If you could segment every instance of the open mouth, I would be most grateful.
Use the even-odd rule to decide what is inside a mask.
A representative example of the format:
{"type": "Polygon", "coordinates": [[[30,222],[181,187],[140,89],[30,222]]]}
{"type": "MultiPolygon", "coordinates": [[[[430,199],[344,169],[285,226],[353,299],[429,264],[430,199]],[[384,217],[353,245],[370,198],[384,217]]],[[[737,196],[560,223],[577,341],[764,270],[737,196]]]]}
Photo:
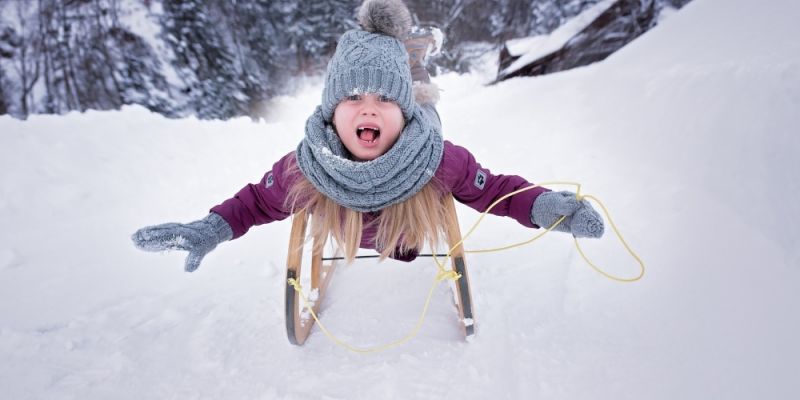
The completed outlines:
{"type": "Polygon", "coordinates": [[[380,134],[380,130],[377,126],[365,125],[357,127],[356,134],[360,140],[369,143],[373,143],[379,138],[380,134]]]}

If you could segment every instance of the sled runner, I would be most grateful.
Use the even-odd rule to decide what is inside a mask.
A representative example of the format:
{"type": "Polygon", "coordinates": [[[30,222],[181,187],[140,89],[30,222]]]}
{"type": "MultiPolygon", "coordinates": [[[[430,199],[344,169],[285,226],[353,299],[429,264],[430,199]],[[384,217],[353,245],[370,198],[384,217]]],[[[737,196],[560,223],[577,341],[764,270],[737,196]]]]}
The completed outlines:
{"type": "MultiPolygon", "coordinates": [[[[305,309],[303,301],[293,285],[287,282],[291,280],[300,281],[303,255],[309,215],[305,210],[294,214],[289,243],[285,292],[285,317],[288,340],[295,345],[303,345],[307,338],[314,323],[309,311],[305,309]]],[[[475,329],[471,294],[463,247],[460,243],[451,253],[451,269],[461,276],[454,283],[454,290],[461,329],[466,339],[475,334],[475,329]]],[[[324,298],[325,293],[334,273],[339,257],[323,259],[322,251],[315,251],[311,243],[310,290],[305,296],[310,299],[313,312],[317,313],[324,298]]],[[[453,197],[448,195],[444,200],[447,213],[446,240],[450,249],[462,240],[453,197]]]]}

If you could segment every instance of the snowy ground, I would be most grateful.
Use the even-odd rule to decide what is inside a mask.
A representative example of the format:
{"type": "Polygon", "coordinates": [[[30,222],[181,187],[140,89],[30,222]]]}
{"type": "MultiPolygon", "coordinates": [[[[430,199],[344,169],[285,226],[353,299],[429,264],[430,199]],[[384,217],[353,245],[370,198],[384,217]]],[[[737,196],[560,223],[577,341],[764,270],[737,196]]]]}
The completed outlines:
{"type": "MultiPolygon", "coordinates": [[[[302,349],[288,345],[283,324],[283,281],[289,222],[256,228],[241,239],[220,246],[193,275],[182,272],[182,253],[155,254],[139,252],[128,237],[139,226],[168,221],[192,221],[270,168],[272,162],[295,146],[321,89],[316,83],[295,98],[280,99],[269,123],[171,121],[135,107],[113,112],[31,117],[27,122],[0,117],[0,386],[6,399],[522,399],[790,399],[798,390],[800,275],[800,185],[796,178],[800,141],[796,134],[800,116],[800,28],[795,22],[800,6],[796,1],[695,0],[655,29],[599,65],[540,78],[518,79],[485,88],[485,76],[443,76],[437,80],[445,90],[440,108],[448,138],[471,149],[483,164],[496,172],[518,173],[533,181],[574,180],[606,203],[627,239],[649,266],[644,280],[628,285],[607,280],[585,265],[567,237],[553,233],[527,248],[469,257],[479,335],[468,344],[460,340],[448,288],[437,290],[426,325],[415,341],[384,353],[359,356],[335,346],[317,330],[302,349]]],[[[425,260],[406,265],[363,262],[337,271],[323,319],[340,337],[362,346],[388,343],[413,326],[436,269],[425,260]]],[[[620,275],[636,274],[636,266],[610,234],[598,241],[585,241],[587,252],[606,269],[620,275]]],[[[466,247],[497,246],[534,235],[510,220],[489,218],[466,247]]],[[[479,214],[461,207],[462,229],[475,221],[479,214]]]]}

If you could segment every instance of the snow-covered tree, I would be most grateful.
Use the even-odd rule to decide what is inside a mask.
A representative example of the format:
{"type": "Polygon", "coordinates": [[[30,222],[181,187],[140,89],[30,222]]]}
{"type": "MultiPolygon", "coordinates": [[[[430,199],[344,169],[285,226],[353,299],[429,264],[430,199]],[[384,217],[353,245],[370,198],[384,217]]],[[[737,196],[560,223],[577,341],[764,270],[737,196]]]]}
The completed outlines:
{"type": "Polygon", "coordinates": [[[64,2],[52,0],[38,0],[34,2],[15,2],[21,39],[14,64],[18,84],[20,113],[23,117],[31,112],[61,113],[73,110],[102,109],[115,109],[124,104],[137,103],[170,116],[171,110],[167,100],[165,80],[159,69],[158,57],[141,38],[122,27],[118,17],[118,2],[114,0],[89,0],[77,2],[64,2]],[[38,100],[32,96],[33,88],[41,78],[42,95],[38,100]]]}
{"type": "Polygon", "coordinates": [[[9,114],[9,106],[6,92],[11,92],[6,89],[7,84],[8,85],[2,65],[0,65],[0,115],[9,114]]]}
{"type": "Polygon", "coordinates": [[[325,2],[289,2],[297,5],[291,14],[284,20],[288,41],[290,48],[295,49],[298,70],[305,73],[312,72],[324,66],[328,58],[335,49],[338,38],[347,30],[357,26],[353,17],[360,2],[347,0],[333,0],[325,2]]]}
{"type": "Polygon", "coordinates": [[[12,93],[11,84],[7,79],[4,67],[3,59],[11,59],[14,55],[15,51],[14,47],[14,38],[16,35],[12,28],[3,26],[2,21],[0,21],[0,115],[9,113],[12,93]]]}
{"type": "Polygon", "coordinates": [[[248,99],[244,92],[245,84],[241,79],[241,72],[234,53],[224,40],[225,26],[220,26],[219,21],[223,19],[219,13],[218,2],[210,0],[166,0],[163,2],[164,14],[162,20],[163,29],[162,34],[164,40],[172,49],[175,58],[171,62],[184,84],[181,89],[189,99],[188,107],[200,118],[228,118],[248,114],[248,99]]]}
{"type": "Polygon", "coordinates": [[[123,104],[139,104],[155,112],[168,116],[175,116],[179,115],[175,101],[171,96],[171,90],[164,76],[161,72],[162,63],[148,43],[139,36],[120,26],[115,26],[106,32],[106,52],[111,62],[114,66],[113,72],[114,80],[119,86],[120,97],[123,104]]]}

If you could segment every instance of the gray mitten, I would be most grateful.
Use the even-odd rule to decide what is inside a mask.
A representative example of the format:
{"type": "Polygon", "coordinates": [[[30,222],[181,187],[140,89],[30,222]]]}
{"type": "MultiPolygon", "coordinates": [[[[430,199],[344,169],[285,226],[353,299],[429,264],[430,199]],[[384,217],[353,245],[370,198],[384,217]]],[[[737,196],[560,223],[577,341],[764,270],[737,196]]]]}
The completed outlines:
{"type": "Polygon", "coordinates": [[[214,249],[219,243],[229,240],[234,236],[231,227],[221,216],[213,212],[201,220],[192,222],[187,224],[169,223],[153,226],[144,227],[133,234],[132,239],[137,248],[148,251],[184,250],[189,252],[185,262],[185,270],[190,273],[197,269],[204,256],[214,249]]]}
{"type": "Polygon", "coordinates": [[[586,200],[578,201],[575,193],[563,191],[561,192],[546,192],[539,195],[536,199],[531,211],[531,221],[543,228],[548,228],[563,216],[567,217],[557,226],[552,230],[571,233],[576,237],[600,238],[604,232],[604,221],[598,212],[594,210],[590,203],[586,200]]]}

